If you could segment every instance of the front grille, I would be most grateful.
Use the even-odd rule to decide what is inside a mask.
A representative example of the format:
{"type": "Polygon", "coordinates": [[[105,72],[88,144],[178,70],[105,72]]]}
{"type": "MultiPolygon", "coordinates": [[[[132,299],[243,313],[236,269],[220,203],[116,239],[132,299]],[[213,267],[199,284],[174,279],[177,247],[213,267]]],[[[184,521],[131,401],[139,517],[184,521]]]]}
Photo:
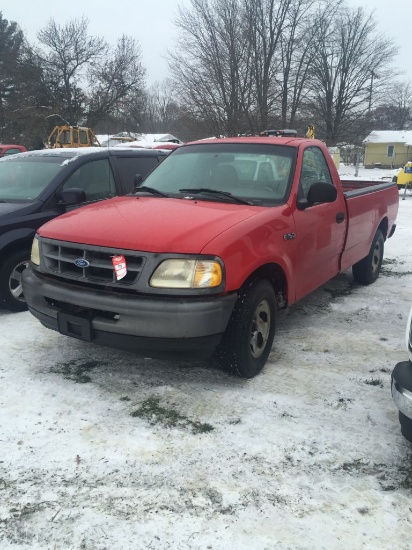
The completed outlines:
{"type": "Polygon", "coordinates": [[[129,285],[133,285],[138,279],[142,271],[146,258],[138,252],[128,251],[120,251],[115,249],[82,245],[71,244],[58,242],[43,241],[41,250],[44,266],[48,272],[58,276],[86,283],[122,286],[129,285]],[[112,256],[123,254],[126,260],[127,270],[126,276],[120,280],[116,280],[115,273],[112,262],[112,256]],[[74,261],[78,259],[88,260],[88,267],[78,267],[74,261]]]}

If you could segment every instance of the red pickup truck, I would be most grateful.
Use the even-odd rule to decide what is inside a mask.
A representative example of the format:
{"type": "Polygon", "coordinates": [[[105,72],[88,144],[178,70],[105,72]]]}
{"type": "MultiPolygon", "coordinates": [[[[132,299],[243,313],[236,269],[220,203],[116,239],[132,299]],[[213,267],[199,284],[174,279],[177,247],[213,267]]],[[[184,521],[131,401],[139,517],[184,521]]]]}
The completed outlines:
{"type": "Polygon", "coordinates": [[[384,241],[394,233],[399,199],[396,183],[342,182],[325,145],[319,140],[282,137],[240,137],[192,142],[176,149],[128,196],[111,199],[73,211],[47,223],[39,229],[33,243],[30,269],[23,271],[24,293],[30,310],[45,326],[75,338],[111,346],[134,350],[147,357],[188,358],[213,357],[222,367],[249,379],[261,371],[270,353],[275,331],[277,310],[291,305],[342,271],[352,267],[355,280],[363,285],[373,283],[379,275],[384,251],[384,241]]]}

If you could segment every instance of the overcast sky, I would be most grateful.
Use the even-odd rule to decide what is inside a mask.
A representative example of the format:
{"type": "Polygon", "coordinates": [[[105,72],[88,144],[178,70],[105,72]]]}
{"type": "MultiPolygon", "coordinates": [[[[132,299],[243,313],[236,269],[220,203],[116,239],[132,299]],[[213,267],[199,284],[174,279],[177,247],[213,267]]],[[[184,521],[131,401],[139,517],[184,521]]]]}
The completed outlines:
{"type": "MultiPolygon", "coordinates": [[[[35,41],[37,32],[52,18],[62,26],[70,19],[84,15],[90,19],[89,32],[93,35],[105,37],[108,42],[115,44],[122,33],[136,38],[141,46],[144,66],[147,70],[147,79],[148,85],[167,77],[168,67],[165,58],[168,49],[172,49],[176,35],[173,23],[179,5],[190,6],[190,0],[124,0],[117,2],[110,0],[61,0],[54,2],[39,0],[19,0],[13,3],[9,2],[0,8],[5,19],[17,22],[31,42],[35,41]]],[[[412,16],[412,0],[347,0],[347,4],[353,7],[363,6],[368,12],[374,11],[379,30],[394,39],[399,48],[399,55],[396,61],[397,67],[405,71],[402,80],[412,80],[411,32],[412,16]]],[[[398,73],[392,76],[399,77],[398,73]]]]}

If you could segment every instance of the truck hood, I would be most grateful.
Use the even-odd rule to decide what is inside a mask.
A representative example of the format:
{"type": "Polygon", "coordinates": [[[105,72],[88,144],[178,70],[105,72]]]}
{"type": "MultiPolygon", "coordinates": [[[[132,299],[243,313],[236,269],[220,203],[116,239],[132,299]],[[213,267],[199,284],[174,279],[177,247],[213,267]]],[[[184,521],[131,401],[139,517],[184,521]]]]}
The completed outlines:
{"type": "Polygon", "coordinates": [[[128,196],[107,200],[66,213],[42,226],[38,233],[42,237],[71,242],[122,249],[156,252],[193,253],[200,253],[206,244],[225,230],[262,211],[262,207],[206,201],[150,197],[132,197],[128,196]]]}

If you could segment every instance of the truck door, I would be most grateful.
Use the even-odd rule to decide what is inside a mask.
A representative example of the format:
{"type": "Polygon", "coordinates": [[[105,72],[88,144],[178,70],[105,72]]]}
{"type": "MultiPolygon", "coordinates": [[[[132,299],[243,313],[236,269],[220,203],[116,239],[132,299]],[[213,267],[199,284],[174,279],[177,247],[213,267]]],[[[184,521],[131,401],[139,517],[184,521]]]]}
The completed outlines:
{"type": "MultiPolygon", "coordinates": [[[[344,198],[339,188],[337,198],[333,203],[314,204],[304,209],[294,209],[294,215],[296,230],[296,238],[297,252],[295,269],[296,291],[296,299],[298,300],[330,279],[338,274],[340,270],[340,260],[344,245],[347,224],[344,198]]],[[[303,154],[298,193],[298,198],[306,198],[311,184],[315,182],[322,181],[333,184],[328,164],[321,149],[315,146],[305,148],[303,154]]]]}

